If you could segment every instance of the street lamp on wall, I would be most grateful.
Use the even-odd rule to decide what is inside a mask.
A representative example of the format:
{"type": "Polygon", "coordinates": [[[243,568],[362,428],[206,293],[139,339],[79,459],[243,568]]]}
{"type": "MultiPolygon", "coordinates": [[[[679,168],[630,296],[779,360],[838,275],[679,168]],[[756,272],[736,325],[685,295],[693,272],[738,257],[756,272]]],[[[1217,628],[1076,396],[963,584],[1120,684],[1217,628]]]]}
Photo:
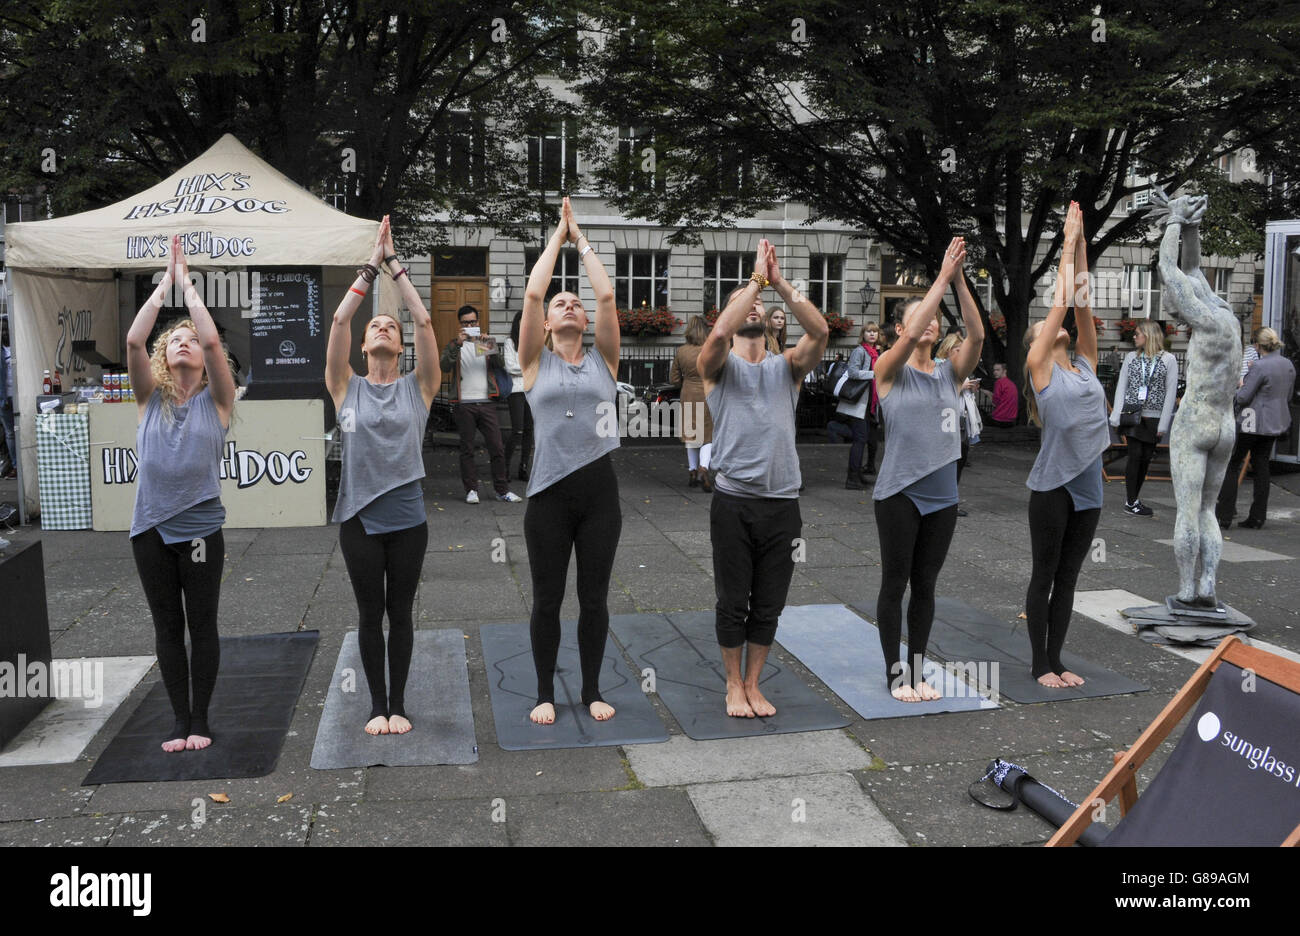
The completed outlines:
{"type": "Polygon", "coordinates": [[[858,291],[861,299],[864,317],[865,316],[876,294],[876,290],[869,281],[865,281],[858,291]]]}

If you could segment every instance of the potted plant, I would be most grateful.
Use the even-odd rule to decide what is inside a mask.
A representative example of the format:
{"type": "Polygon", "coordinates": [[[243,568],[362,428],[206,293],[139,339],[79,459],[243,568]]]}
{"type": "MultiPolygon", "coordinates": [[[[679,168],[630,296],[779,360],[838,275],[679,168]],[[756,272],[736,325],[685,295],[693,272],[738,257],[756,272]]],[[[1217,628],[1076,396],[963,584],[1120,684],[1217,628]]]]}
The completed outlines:
{"type": "Polygon", "coordinates": [[[674,316],[666,306],[651,308],[644,304],[640,307],[617,310],[621,334],[643,338],[670,335],[675,329],[683,324],[682,320],[674,316]]]}

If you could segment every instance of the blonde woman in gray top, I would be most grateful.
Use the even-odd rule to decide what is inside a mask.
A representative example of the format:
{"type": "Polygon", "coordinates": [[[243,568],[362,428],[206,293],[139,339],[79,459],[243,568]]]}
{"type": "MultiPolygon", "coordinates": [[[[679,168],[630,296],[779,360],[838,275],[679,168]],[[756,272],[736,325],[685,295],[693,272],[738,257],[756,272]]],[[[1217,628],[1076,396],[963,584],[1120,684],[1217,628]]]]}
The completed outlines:
{"type": "Polygon", "coordinates": [[[1173,415],[1178,382],[1178,363],[1175,357],[1164,349],[1164,331],[1157,322],[1145,320],[1139,323],[1133,337],[1135,349],[1126,355],[1121,367],[1110,414],[1110,424],[1127,437],[1125,511],[1136,516],[1151,516],[1154,511],[1139,501],[1139,493],[1158,444],[1168,433],[1173,415]]]}

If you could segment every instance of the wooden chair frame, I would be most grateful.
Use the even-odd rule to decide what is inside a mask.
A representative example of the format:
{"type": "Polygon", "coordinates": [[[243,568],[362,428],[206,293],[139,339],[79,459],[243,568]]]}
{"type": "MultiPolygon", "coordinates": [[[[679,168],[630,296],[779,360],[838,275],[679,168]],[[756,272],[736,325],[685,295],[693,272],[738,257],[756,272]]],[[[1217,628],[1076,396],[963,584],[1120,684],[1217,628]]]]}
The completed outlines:
{"type": "MultiPolygon", "coordinates": [[[[1122,814],[1126,814],[1138,800],[1136,780],[1137,771],[1199,700],[1220,663],[1225,661],[1252,671],[1258,676],[1300,695],[1300,664],[1268,652],[1244,644],[1238,636],[1228,636],[1220,643],[1213,653],[1196,671],[1128,750],[1114,754],[1115,765],[1103,780],[1082,802],[1070,818],[1047,842],[1047,847],[1072,845],[1091,823],[1096,801],[1106,803],[1118,795],[1122,814]]],[[[1300,846],[1300,824],[1282,842],[1282,846],[1300,846]]]]}

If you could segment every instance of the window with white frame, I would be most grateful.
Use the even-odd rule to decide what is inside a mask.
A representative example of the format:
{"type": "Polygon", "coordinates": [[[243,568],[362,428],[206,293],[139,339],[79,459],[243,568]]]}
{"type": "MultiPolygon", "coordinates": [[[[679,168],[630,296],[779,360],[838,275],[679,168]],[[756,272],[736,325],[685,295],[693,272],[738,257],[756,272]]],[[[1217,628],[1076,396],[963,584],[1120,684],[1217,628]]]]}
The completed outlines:
{"type": "Polygon", "coordinates": [[[1158,318],[1161,310],[1161,285],[1158,276],[1148,264],[1125,264],[1124,283],[1121,299],[1124,307],[1131,318],[1158,318]]]}
{"type": "Polygon", "coordinates": [[[1134,192],[1132,201],[1134,209],[1146,207],[1149,203],[1150,199],[1150,189],[1144,189],[1139,191],[1134,192]]]}
{"type": "Polygon", "coordinates": [[[617,305],[621,308],[652,307],[669,306],[669,293],[668,252],[651,252],[619,251],[616,256],[615,296],[617,305]]]}
{"type": "Polygon", "coordinates": [[[808,297],[819,310],[843,315],[844,275],[844,257],[840,255],[828,255],[812,254],[810,258],[810,268],[808,297]]]}
{"type": "Polygon", "coordinates": [[[443,181],[448,188],[464,190],[472,189],[482,184],[485,177],[486,147],[486,128],[483,120],[465,111],[452,111],[447,114],[443,125],[430,142],[429,153],[435,175],[443,181]]]}
{"type": "Polygon", "coordinates": [[[663,174],[658,165],[653,133],[647,127],[619,127],[619,188],[624,192],[661,190],[663,186],[663,174]]]}
{"type": "Polygon", "coordinates": [[[528,159],[529,185],[549,193],[568,192],[577,186],[577,151],[576,124],[573,120],[565,119],[553,124],[542,132],[528,138],[528,159]]]}
{"type": "Polygon", "coordinates": [[[703,286],[703,310],[716,308],[721,310],[730,292],[735,288],[743,285],[747,282],[746,263],[752,261],[752,254],[738,253],[706,253],[704,265],[703,286]]]}
{"type": "Polygon", "coordinates": [[[1207,281],[1215,293],[1226,302],[1228,301],[1233,269],[1230,267],[1204,268],[1203,272],[1207,281]]]}
{"type": "MultiPolygon", "coordinates": [[[[557,259],[545,296],[545,303],[549,304],[550,300],[560,291],[579,293],[579,270],[580,264],[577,251],[569,250],[562,250],[557,259]]],[[[526,277],[538,261],[541,252],[536,249],[527,249],[525,253],[526,277]]]]}

